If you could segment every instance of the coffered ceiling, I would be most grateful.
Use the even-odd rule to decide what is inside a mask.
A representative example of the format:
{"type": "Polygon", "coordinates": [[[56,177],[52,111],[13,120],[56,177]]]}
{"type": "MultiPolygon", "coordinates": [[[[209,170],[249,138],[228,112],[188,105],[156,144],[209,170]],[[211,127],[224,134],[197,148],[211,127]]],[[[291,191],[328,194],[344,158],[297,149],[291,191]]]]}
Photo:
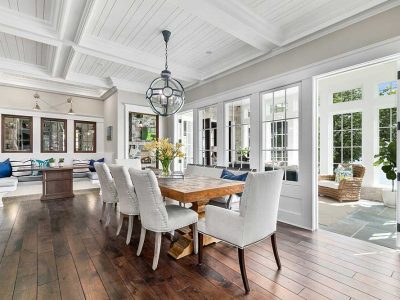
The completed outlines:
{"type": "Polygon", "coordinates": [[[169,66],[172,73],[186,88],[236,67],[253,59],[320,36],[353,22],[391,8],[400,4],[398,0],[316,0],[310,1],[294,0],[78,0],[0,0],[0,84],[21,86],[39,90],[46,90],[103,99],[112,86],[124,90],[144,93],[152,80],[158,76],[164,65],[164,44],[160,30],[167,29],[172,32],[169,48],[169,66]]]}

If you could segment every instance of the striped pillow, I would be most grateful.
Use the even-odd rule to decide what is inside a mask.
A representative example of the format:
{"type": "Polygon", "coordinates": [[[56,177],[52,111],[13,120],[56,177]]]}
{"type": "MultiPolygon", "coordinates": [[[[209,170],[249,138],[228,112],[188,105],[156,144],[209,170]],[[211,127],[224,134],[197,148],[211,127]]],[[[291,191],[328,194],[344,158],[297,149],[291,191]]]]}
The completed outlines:
{"type": "Polygon", "coordinates": [[[75,159],[73,160],[73,164],[74,170],[73,168],[73,173],[85,173],[90,172],[89,165],[89,160],[81,160],[75,159]]]}
{"type": "Polygon", "coordinates": [[[10,161],[10,162],[12,169],[12,176],[17,177],[28,176],[32,175],[32,162],[31,160],[28,160],[24,161],[10,161]]]}

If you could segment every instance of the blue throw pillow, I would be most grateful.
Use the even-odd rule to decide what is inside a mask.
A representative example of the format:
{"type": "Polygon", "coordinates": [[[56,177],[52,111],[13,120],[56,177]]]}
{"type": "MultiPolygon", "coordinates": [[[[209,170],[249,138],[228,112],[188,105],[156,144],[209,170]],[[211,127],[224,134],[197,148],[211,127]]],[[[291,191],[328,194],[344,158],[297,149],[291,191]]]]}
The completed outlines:
{"type": "Polygon", "coordinates": [[[104,158],[102,158],[98,160],[97,161],[92,159],[89,161],[89,169],[91,172],[95,172],[94,163],[96,162],[100,162],[100,163],[104,162],[104,158]]]}
{"type": "MultiPolygon", "coordinates": [[[[221,176],[221,178],[226,179],[240,181],[246,181],[248,174],[248,172],[238,175],[236,175],[226,169],[223,169],[221,176]]],[[[237,193],[237,194],[240,198],[242,195],[242,193],[237,193]]]]}
{"type": "Polygon", "coordinates": [[[12,175],[12,168],[9,159],[6,160],[0,163],[0,178],[9,177],[12,175]]]}

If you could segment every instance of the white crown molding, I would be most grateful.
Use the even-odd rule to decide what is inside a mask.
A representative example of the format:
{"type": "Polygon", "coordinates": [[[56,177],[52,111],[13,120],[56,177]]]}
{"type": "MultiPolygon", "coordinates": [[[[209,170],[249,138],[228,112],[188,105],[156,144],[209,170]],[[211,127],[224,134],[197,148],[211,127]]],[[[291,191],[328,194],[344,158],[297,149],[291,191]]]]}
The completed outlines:
{"type": "Polygon", "coordinates": [[[95,99],[98,100],[104,100],[103,95],[110,89],[106,87],[98,87],[90,86],[81,82],[79,86],[76,82],[70,82],[60,79],[59,78],[57,82],[54,78],[48,77],[47,79],[38,77],[35,78],[30,75],[16,74],[0,73],[0,85],[10,86],[31,89],[41,91],[45,91],[52,92],[74,96],[77,96],[95,99]]]}
{"type": "Polygon", "coordinates": [[[149,87],[143,84],[130,81],[126,80],[122,80],[118,78],[110,77],[112,78],[108,78],[109,80],[112,84],[115,87],[119,90],[120,90],[137,93],[144,94],[148,88],[149,87]]]}
{"type": "Polygon", "coordinates": [[[205,76],[201,81],[188,85],[186,89],[189,90],[196,88],[215,80],[219,79],[236,72],[286,52],[312,41],[334,32],[364,20],[368,18],[391,9],[400,5],[400,0],[391,0],[379,6],[371,9],[356,16],[348,19],[315,33],[280,48],[272,50],[271,52],[266,54],[262,54],[242,64],[236,66],[232,66],[232,68],[226,67],[227,70],[221,72],[217,74],[213,74],[209,76],[205,76]]]}
{"type": "Polygon", "coordinates": [[[294,83],[305,78],[321,78],[349,70],[350,69],[365,67],[374,64],[396,60],[400,60],[400,36],[357,49],[295,69],[282,73],[254,82],[193,101],[186,102],[184,109],[200,108],[217,103],[248,96],[254,93],[260,93],[278,87],[294,83]],[[361,57],[360,53],[364,54],[361,57]]]}

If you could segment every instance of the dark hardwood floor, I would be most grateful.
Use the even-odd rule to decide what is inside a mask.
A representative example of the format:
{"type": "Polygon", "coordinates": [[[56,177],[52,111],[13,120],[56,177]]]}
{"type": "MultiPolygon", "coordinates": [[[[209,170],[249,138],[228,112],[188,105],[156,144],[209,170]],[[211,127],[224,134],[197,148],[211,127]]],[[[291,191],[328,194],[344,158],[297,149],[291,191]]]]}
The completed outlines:
{"type": "Polygon", "coordinates": [[[73,199],[42,202],[38,200],[8,201],[0,211],[0,299],[139,299],[226,299],[230,298],[275,299],[400,299],[400,252],[324,231],[311,232],[281,224],[278,229],[277,242],[283,270],[278,271],[269,239],[247,249],[245,255],[248,275],[251,291],[249,295],[244,295],[236,249],[221,243],[205,247],[202,267],[197,266],[197,257],[193,255],[177,261],[166,255],[171,240],[163,236],[159,265],[157,271],[152,271],[151,266],[153,255],[154,235],[148,232],[141,257],[136,256],[140,227],[139,221],[135,221],[133,238],[130,246],[125,245],[126,227],[125,223],[120,236],[116,237],[116,217],[112,218],[111,225],[105,229],[99,221],[101,204],[97,193],[79,194],[73,199]]]}

